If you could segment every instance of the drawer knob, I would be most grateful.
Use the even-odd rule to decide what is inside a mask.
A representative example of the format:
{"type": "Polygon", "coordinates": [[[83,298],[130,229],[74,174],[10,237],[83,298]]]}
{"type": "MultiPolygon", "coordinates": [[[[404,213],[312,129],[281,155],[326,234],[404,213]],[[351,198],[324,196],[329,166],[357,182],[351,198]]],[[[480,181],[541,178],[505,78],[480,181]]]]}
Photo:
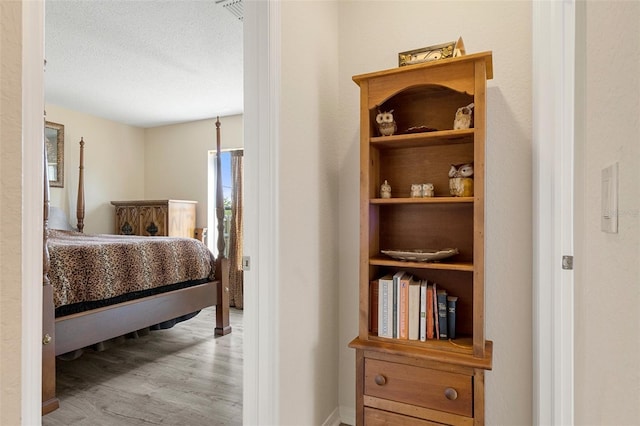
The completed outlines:
{"type": "Polygon", "coordinates": [[[375,378],[374,380],[377,385],[382,386],[386,384],[386,379],[384,375],[378,374],[375,378]]]}
{"type": "Polygon", "coordinates": [[[456,390],[452,388],[446,388],[444,392],[445,397],[449,400],[456,400],[458,396],[458,394],[456,390]]]}
{"type": "Polygon", "coordinates": [[[52,338],[48,333],[44,335],[43,340],[43,345],[47,345],[52,342],[52,338]]]}

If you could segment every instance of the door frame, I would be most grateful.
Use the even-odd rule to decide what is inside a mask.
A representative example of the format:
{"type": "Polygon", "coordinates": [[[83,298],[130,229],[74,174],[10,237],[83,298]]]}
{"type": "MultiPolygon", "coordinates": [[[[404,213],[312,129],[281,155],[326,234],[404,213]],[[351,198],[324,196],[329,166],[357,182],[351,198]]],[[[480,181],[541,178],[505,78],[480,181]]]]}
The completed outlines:
{"type": "Polygon", "coordinates": [[[255,425],[262,424],[270,425],[279,423],[279,400],[278,311],[278,255],[279,251],[278,200],[278,160],[280,100],[280,35],[281,23],[279,2],[249,1],[244,3],[244,144],[244,184],[245,206],[243,254],[250,257],[251,269],[244,271],[244,305],[243,424],[255,425]]]}
{"type": "MultiPolygon", "coordinates": [[[[243,424],[277,424],[279,401],[277,381],[279,371],[277,367],[277,252],[277,209],[276,205],[277,185],[277,152],[280,80],[279,57],[280,5],[276,2],[246,2],[244,24],[245,92],[253,96],[245,96],[245,117],[244,121],[246,178],[246,204],[252,208],[246,210],[245,246],[253,258],[253,269],[245,273],[244,351],[243,378],[243,424]]],[[[41,413],[42,257],[43,182],[41,142],[43,138],[44,84],[44,32],[45,0],[22,0],[22,30],[23,56],[22,72],[23,90],[23,201],[22,307],[21,318],[22,341],[21,350],[21,421],[23,425],[41,425],[41,413]]]]}
{"type": "Polygon", "coordinates": [[[562,269],[562,256],[573,256],[573,180],[575,85],[575,0],[532,1],[533,53],[533,218],[533,316],[534,377],[533,392],[533,424],[573,424],[574,417],[573,342],[573,271],[562,269]]]}

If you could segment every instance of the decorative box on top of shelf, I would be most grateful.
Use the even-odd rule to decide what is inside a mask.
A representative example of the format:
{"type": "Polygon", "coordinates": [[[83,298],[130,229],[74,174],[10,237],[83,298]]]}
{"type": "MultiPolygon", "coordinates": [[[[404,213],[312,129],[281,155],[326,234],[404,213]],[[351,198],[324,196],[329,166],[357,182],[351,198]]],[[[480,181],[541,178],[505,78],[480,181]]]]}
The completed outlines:
{"type": "Polygon", "coordinates": [[[398,424],[484,424],[484,371],[492,368],[493,343],[485,339],[484,314],[484,168],[485,159],[486,81],[492,78],[492,53],[486,52],[355,76],[353,80],[360,86],[360,157],[361,161],[360,226],[359,335],[349,345],[356,350],[357,425],[384,422],[398,424]],[[418,280],[425,280],[458,297],[456,312],[456,338],[444,340],[431,339],[419,340],[379,337],[373,324],[378,316],[373,313],[376,299],[369,293],[381,276],[404,270],[418,280]],[[452,197],[449,185],[451,165],[473,164],[473,196],[452,197]],[[458,254],[435,262],[396,259],[383,254],[383,250],[439,249],[456,248],[458,254]],[[453,129],[457,109],[474,104],[472,128],[453,129]],[[412,184],[433,183],[433,194],[420,198],[411,197],[412,184]],[[388,122],[390,117],[381,113],[392,111],[395,128],[391,130],[378,128],[381,121],[388,122]],[[381,194],[382,183],[391,185],[390,198],[385,184],[385,199],[381,194]]]}

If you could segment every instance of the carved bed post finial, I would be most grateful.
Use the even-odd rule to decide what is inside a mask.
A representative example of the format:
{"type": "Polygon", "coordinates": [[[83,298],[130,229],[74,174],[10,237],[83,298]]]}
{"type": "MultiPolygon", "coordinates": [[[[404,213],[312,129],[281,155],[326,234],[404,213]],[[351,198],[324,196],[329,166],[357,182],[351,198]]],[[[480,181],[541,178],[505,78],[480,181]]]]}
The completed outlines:
{"type": "Polygon", "coordinates": [[[83,232],[84,224],[85,209],[84,186],[84,147],[85,143],[82,136],[79,145],[80,144],[79,176],[78,184],[77,205],[77,228],[79,232],[83,232]]]}

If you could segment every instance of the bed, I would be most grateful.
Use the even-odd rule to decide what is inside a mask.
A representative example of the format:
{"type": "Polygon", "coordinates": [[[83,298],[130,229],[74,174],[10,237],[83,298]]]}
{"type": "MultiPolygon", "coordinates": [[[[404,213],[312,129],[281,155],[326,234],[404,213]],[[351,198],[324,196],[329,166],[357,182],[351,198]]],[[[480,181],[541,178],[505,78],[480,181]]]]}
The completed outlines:
{"type": "MultiPolygon", "coordinates": [[[[217,247],[219,254],[217,258],[198,239],[162,237],[140,237],[84,234],[84,141],[81,139],[77,213],[78,225],[76,230],[65,229],[65,220],[55,211],[51,217],[54,230],[49,225],[50,212],[47,167],[44,168],[43,299],[42,415],[59,408],[55,390],[56,385],[55,370],[56,357],[145,328],[185,320],[204,308],[215,305],[216,314],[215,335],[225,335],[231,332],[229,321],[229,262],[224,256],[223,221],[223,200],[220,159],[217,155],[216,217],[218,234],[217,247]]],[[[216,145],[220,153],[220,119],[216,123],[216,145]]]]}

